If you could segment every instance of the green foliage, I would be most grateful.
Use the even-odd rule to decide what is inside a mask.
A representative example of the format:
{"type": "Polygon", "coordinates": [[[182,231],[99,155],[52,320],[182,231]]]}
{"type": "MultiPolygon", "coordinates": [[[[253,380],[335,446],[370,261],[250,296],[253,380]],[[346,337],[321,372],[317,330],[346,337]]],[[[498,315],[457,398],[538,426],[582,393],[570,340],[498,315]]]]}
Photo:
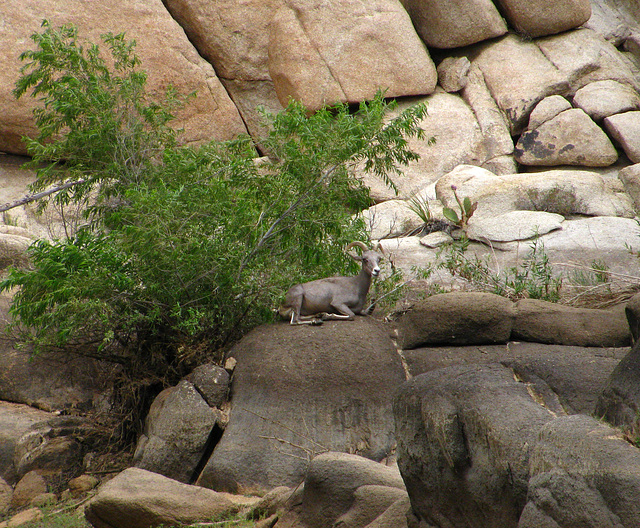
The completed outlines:
{"type": "Polygon", "coordinates": [[[536,236],[531,243],[530,251],[519,265],[510,267],[502,272],[497,272],[493,270],[486,259],[482,259],[476,255],[472,258],[467,257],[466,252],[470,241],[464,236],[450,247],[441,262],[440,267],[466,280],[474,287],[483,291],[487,291],[516,300],[522,298],[531,298],[554,302],[559,302],[563,282],[562,278],[554,274],[551,264],[542,244],[536,236]]]}
{"type": "Polygon", "coordinates": [[[428,198],[422,197],[418,195],[415,195],[408,200],[407,207],[413,212],[426,224],[432,221],[432,216],[428,200],[428,198]]]}
{"type": "Polygon", "coordinates": [[[454,209],[447,207],[443,207],[443,216],[457,226],[462,229],[466,228],[469,220],[474,213],[477,207],[477,202],[472,202],[468,196],[461,200],[458,195],[456,186],[452,184],[451,188],[459,208],[460,214],[458,214],[454,209]]]}
{"type": "Polygon", "coordinates": [[[42,22],[43,32],[31,35],[37,49],[22,52],[20,59],[25,62],[13,93],[19,98],[28,93],[43,104],[33,112],[39,135],[34,139],[25,138],[29,154],[34,158],[31,164],[38,172],[37,180],[32,187],[33,192],[71,181],[81,182],[58,193],[56,199],[60,204],[83,200],[90,191],[98,189],[102,199],[121,192],[122,188],[139,182],[148,168],[166,148],[174,145],[176,134],[168,125],[181,101],[171,87],[160,103],[151,101],[145,91],[147,75],[139,69],[140,62],[134,53],[135,41],[126,41],[123,34],[106,33],[102,38],[110,53],[107,59],[101,55],[98,45],[80,42],[76,26],[69,25],[53,29],[46,20],[42,22]]]}
{"type": "Polygon", "coordinates": [[[86,520],[82,513],[65,511],[47,511],[47,508],[43,512],[43,517],[37,521],[33,521],[19,525],[25,528],[90,528],[90,524],[86,520]]]}
{"type": "Polygon", "coordinates": [[[123,35],[102,37],[111,55],[104,59],[96,45],[80,43],[73,25],[53,30],[45,21],[43,32],[32,37],[38,48],[22,55],[27,62],[16,90],[18,97],[31,90],[45,105],[35,112],[41,135],[28,143],[35,162],[48,164],[37,173],[36,189],[73,180],[80,181],[57,194],[58,204],[79,205],[93,192],[98,202],[87,226],[65,240],[35,243],[30,249],[32,269],[14,269],[0,285],[1,289],[17,288],[11,311],[17,325],[24,329],[38,349],[65,349],[119,363],[124,367],[123,377],[147,387],[172,383],[198,362],[216,356],[253,326],[273,319],[275,306],[292,284],[330,275],[356,273],[359,267],[342,251],[351,240],[366,240],[365,224],[353,214],[371,205],[367,188],[354,176],[353,168],[362,166],[391,184],[390,175],[418,156],[408,149],[406,138],[423,136],[418,124],[427,110],[420,104],[389,120],[386,114],[395,105],[384,100],[382,93],[352,112],[347,105],[337,105],[310,115],[302,105],[293,101],[280,115],[266,115],[268,135],[260,142],[269,152],[269,160],[256,163],[256,148],[249,137],[192,148],[176,146],[176,134],[168,126],[176,98],[172,96],[160,103],[151,103],[144,90],[146,79],[134,54],[134,42],[127,42],[123,35]]]}

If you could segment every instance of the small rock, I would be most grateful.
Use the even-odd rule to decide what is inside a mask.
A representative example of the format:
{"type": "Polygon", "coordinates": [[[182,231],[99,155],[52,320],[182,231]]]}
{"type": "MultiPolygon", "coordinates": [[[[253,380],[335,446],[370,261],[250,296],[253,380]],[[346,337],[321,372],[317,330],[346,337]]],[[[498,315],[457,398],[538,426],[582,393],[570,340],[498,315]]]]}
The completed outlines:
{"type": "Polygon", "coordinates": [[[551,95],[553,96],[546,97],[533,109],[529,118],[528,130],[534,130],[544,123],[555,117],[562,112],[571,108],[572,108],[571,104],[563,97],[559,95],[551,95]]]}
{"type": "Polygon", "coordinates": [[[255,523],[255,528],[273,528],[276,524],[279,519],[279,517],[277,514],[273,514],[267,518],[259,521],[255,523]]]}
{"type": "Polygon", "coordinates": [[[237,360],[233,357],[228,357],[225,361],[224,367],[229,373],[233,372],[237,364],[237,360]]]}
{"type": "Polygon", "coordinates": [[[625,112],[627,113],[618,114],[605,118],[604,123],[606,129],[614,140],[619,143],[630,160],[636,163],[640,163],[640,111],[625,112]]]}
{"type": "Polygon", "coordinates": [[[77,496],[92,490],[99,484],[99,480],[95,477],[91,475],[83,474],[69,481],[68,487],[72,495],[77,496]]]}
{"type": "Polygon", "coordinates": [[[49,506],[57,502],[57,496],[53,493],[50,492],[48,493],[39,494],[31,500],[29,505],[37,508],[49,506]]]}
{"type": "Polygon", "coordinates": [[[428,248],[436,248],[452,243],[454,239],[451,235],[443,231],[438,231],[436,232],[430,233],[421,238],[420,239],[420,244],[428,248]]]}
{"type": "Polygon", "coordinates": [[[43,516],[42,512],[37,508],[30,508],[19,513],[12,517],[6,524],[7,528],[11,528],[21,526],[25,524],[35,522],[40,520],[43,516]]]}
{"type": "Polygon", "coordinates": [[[222,495],[214,491],[196,486],[191,486],[139,468],[128,468],[101,487],[95,497],[90,501],[85,510],[86,519],[95,526],[109,526],[113,528],[146,528],[163,524],[170,525],[189,524],[210,519],[215,516],[228,515],[237,511],[237,507],[222,495]]]}
{"type": "Polygon", "coordinates": [[[467,57],[462,56],[460,57],[447,57],[437,66],[438,79],[440,86],[447,92],[457,92],[463,89],[466,85],[471,63],[467,57]]]}
{"type": "Polygon", "coordinates": [[[48,492],[47,484],[44,478],[37,471],[28,471],[15,487],[11,503],[11,509],[18,509],[28,505],[37,496],[48,492]]]}
{"type": "Polygon", "coordinates": [[[573,102],[576,106],[584,110],[594,121],[599,121],[612,115],[621,113],[640,108],[640,97],[636,91],[629,86],[613,80],[604,80],[590,83],[577,91],[574,97],[573,102]]]}

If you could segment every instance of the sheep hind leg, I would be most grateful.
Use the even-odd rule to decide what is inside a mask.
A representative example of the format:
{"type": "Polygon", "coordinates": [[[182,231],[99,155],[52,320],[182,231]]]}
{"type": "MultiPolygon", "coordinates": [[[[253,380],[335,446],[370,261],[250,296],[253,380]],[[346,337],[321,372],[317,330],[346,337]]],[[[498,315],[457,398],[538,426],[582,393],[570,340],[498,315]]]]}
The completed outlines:
{"type": "Polygon", "coordinates": [[[308,316],[300,316],[294,311],[292,311],[292,317],[291,315],[290,325],[307,325],[318,326],[323,324],[323,320],[322,316],[323,314],[308,316]]]}

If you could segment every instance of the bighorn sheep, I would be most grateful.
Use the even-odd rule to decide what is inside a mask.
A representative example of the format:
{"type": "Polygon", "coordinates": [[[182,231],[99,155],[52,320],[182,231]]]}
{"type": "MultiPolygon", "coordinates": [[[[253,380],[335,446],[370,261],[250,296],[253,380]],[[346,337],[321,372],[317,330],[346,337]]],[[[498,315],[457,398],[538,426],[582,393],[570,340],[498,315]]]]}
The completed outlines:
{"type": "Polygon", "coordinates": [[[353,320],[356,314],[368,315],[365,310],[366,297],[371,283],[371,278],[379,276],[380,270],[379,263],[382,258],[381,254],[369,248],[363,242],[351,242],[345,249],[348,255],[362,263],[362,269],[358,275],[349,277],[339,276],[321,279],[293,286],[286,294],[284,303],[280,307],[278,311],[283,318],[290,318],[290,324],[294,325],[303,324],[322,324],[322,320],[336,320],[340,319],[353,320]],[[363,251],[361,256],[348,250],[358,246],[363,251]]]}

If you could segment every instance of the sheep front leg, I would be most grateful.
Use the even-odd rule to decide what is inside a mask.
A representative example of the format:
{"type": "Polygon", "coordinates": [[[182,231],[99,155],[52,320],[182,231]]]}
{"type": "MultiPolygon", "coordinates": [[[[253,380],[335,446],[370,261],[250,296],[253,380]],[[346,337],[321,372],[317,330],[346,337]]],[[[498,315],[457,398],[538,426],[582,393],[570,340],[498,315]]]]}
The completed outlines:
{"type": "Polygon", "coordinates": [[[332,308],[338,313],[327,313],[323,315],[322,320],[354,320],[355,316],[354,312],[345,304],[340,304],[338,305],[332,305],[332,308]]]}

